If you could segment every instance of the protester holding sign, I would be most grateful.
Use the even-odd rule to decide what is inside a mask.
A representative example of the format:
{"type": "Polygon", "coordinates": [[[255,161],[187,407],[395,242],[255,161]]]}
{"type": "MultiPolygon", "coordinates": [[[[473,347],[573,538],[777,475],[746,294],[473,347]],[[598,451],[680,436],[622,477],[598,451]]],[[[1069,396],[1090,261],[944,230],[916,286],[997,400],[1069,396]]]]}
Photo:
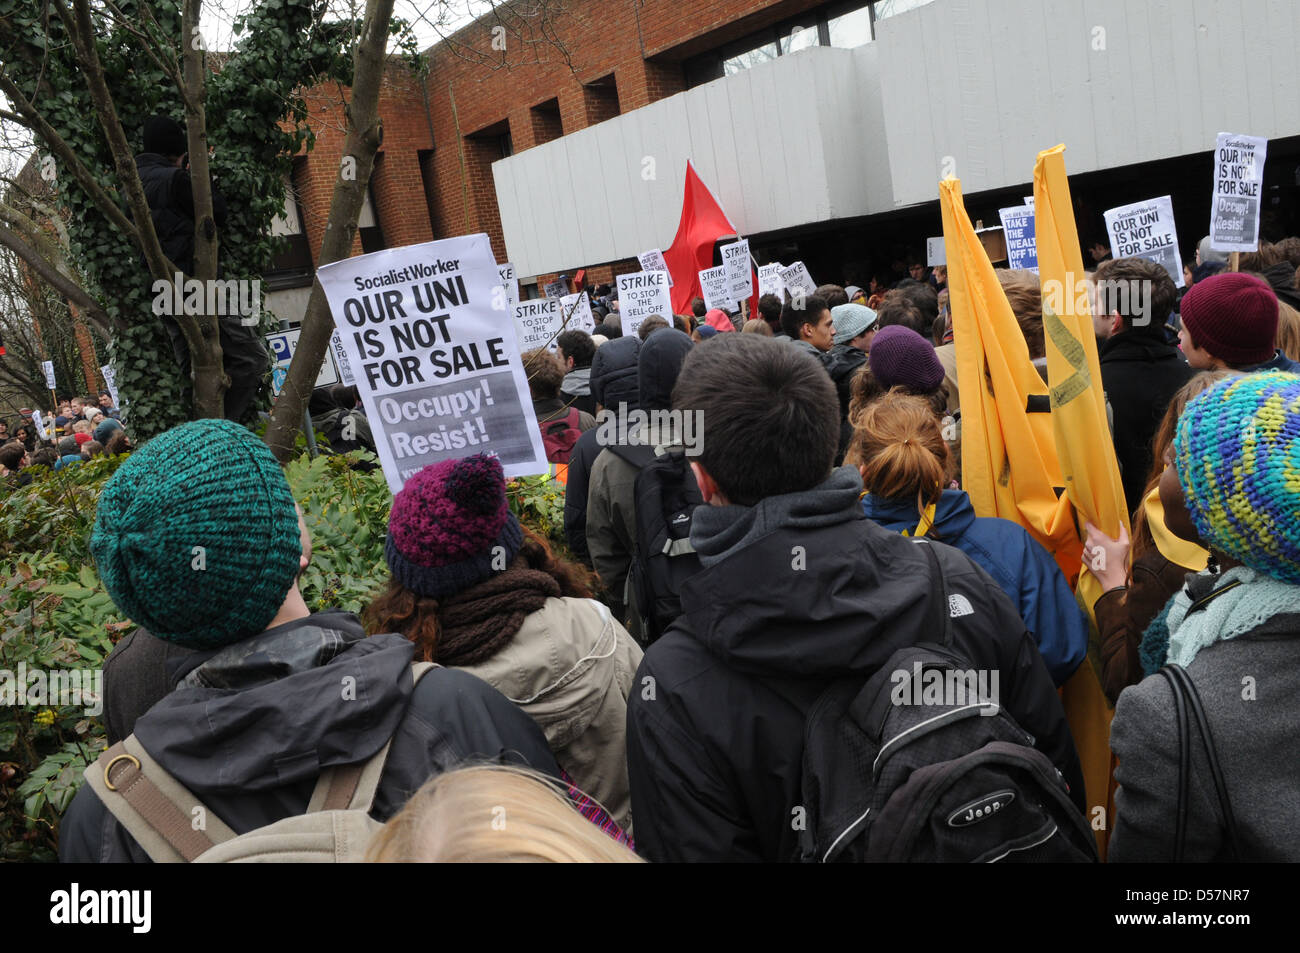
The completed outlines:
{"type": "Polygon", "coordinates": [[[480,234],[376,252],[323,266],[318,272],[357,381],[389,487],[395,492],[424,465],[486,451],[497,454],[509,477],[546,471],[546,456],[536,424],[510,312],[492,306],[500,278],[487,236],[480,234]]]}

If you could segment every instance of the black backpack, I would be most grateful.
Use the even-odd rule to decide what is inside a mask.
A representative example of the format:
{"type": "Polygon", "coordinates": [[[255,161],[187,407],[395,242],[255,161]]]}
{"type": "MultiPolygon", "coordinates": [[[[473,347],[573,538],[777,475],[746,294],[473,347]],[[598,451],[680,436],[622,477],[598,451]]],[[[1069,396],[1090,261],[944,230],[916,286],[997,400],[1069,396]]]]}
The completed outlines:
{"type": "Polygon", "coordinates": [[[1063,776],[1001,705],[977,691],[978,677],[957,678],[956,672],[976,673],[953,644],[951,618],[972,612],[969,601],[960,594],[948,594],[934,546],[919,539],[931,562],[934,576],[928,629],[942,636],[942,643],[919,643],[899,650],[863,684],[860,678],[840,680],[820,692],[806,717],[801,779],[803,816],[798,838],[799,860],[807,862],[1089,862],[1097,860],[1094,836],[1070,797],[1063,776]],[[937,683],[951,687],[937,699],[926,695],[937,683]]]}
{"type": "Polygon", "coordinates": [[[634,486],[636,536],[627,585],[629,609],[634,604],[640,617],[642,645],[649,646],[681,615],[680,591],[685,581],[701,570],[701,563],[689,539],[693,510],[704,502],[683,450],[656,455],[652,446],[610,446],[618,456],[639,469],[634,486]]]}

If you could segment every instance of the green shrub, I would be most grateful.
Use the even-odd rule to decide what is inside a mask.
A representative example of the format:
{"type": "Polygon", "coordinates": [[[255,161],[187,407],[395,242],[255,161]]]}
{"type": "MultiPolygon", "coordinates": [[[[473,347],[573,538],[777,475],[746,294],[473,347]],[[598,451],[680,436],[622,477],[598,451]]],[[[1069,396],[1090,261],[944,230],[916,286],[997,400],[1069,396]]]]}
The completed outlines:
{"type": "MultiPolygon", "coordinates": [[[[55,471],[31,468],[32,482],[24,487],[0,484],[0,672],[97,669],[113,645],[135,625],[117,610],[94,570],[89,544],[98,494],[125,457],[101,458],[55,471]]],[[[388,576],[383,550],[391,497],[375,457],[362,451],[342,455],[298,456],[284,470],[312,540],[312,560],[301,581],[302,594],[311,612],[335,607],[358,613],[388,576]],[[370,473],[354,469],[356,463],[376,464],[370,473]]],[[[82,782],[85,769],[106,746],[103,722],[80,706],[4,704],[0,694],[0,860],[54,860],[59,819],[82,782]]],[[[511,481],[508,493],[512,512],[563,550],[563,489],[545,477],[511,481]]]]}

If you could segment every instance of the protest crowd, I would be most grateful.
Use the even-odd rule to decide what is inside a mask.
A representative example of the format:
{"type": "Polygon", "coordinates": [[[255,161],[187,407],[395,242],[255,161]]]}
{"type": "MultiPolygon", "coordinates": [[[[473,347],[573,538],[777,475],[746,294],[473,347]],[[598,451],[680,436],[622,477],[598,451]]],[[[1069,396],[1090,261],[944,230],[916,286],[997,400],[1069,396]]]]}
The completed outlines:
{"type": "MultiPolygon", "coordinates": [[[[1300,860],[1296,714],[1300,669],[1300,237],[1229,256],[1202,240],[1178,283],[1163,264],[1092,247],[1086,280],[1092,328],[1075,380],[1102,403],[1107,434],[1073,434],[1055,361],[1075,360],[1043,274],[972,259],[945,217],[948,263],[874,275],[867,287],[812,282],[803,264],[782,288],[630,318],[617,287],[577,288],[590,319],[532,340],[520,330],[518,351],[456,350],[487,383],[453,394],[433,387],[381,424],[362,382],[317,389],[308,412],[325,445],[384,471],[395,491],[384,550],[388,574],[363,612],[308,611],[297,582],[312,560],[312,541],[279,464],[252,430],[231,420],[194,420],[135,446],[109,391],[0,420],[0,472],[7,491],[99,455],[128,455],[100,495],[89,551],[108,594],[136,625],[105,659],[104,716],[109,745],[62,818],[58,851],[64,861],[315,859],[327,830],[330,857],[379,861],[1300,860]],[[399,472],[383,427],[461,399],[474,419],[442,458],[399,472]],[[563,547],[521,523],[507,503],[508,482],[540,454],[563,498],[563,547]],[[991,498],[1037,508],[1023,447],[1052,432],[1063,457],[1045,466],[1046,509],[1069,498],[1066,529],[989,508],[991,498]],[[1077,500],[1088,467],[1067,460],[1071,445],[1085,456],[1114,461],[1119,516],[1108,533],[1077,500]],[[1071,709],[1088,678],[1106,715],[1101,768],[1071,709]],[[506,405],[519,407],[514,449],[474,450],[506,405]],[[513,380],[532,405],[503,398],[513,380]]],[[[435,432],[404,442],[418,463],[435,432]]]]}

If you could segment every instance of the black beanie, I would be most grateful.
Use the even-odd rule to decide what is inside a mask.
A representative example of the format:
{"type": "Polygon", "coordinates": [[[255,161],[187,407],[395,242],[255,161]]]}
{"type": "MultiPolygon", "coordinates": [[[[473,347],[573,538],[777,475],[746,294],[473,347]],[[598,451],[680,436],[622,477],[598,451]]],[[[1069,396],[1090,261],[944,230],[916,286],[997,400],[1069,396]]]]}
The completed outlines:
{"type": "Polygon", "coordinates": [[[149,118],[144,125],[143,136],[144,151],[165,156],[181,156],[187,152],[185,128],[178,122],[168,116],[156,115],[149,118]]]}

